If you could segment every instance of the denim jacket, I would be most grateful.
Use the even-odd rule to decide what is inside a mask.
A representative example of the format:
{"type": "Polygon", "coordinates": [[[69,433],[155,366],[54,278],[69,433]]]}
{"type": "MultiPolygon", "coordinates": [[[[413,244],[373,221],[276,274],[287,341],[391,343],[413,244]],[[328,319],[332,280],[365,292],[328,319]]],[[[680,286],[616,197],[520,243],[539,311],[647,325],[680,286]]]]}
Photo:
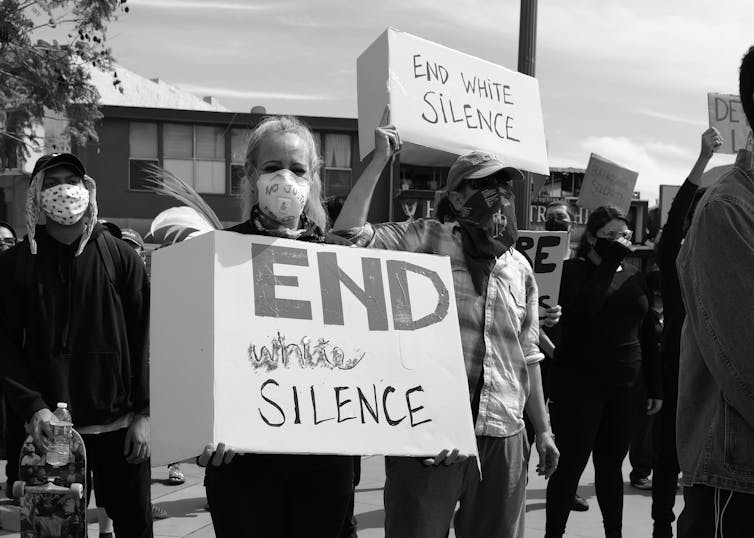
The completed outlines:
{"type": "Polygon", "coordinates": [[[754,154],[741,150],[733,169],[706,193],[700,202],[691,228],[678,256],[677,265],[687,316],[682,330],[677,425],[677,444],[684,485],[700,484],[750,494],[754,493],[754,154]]]}

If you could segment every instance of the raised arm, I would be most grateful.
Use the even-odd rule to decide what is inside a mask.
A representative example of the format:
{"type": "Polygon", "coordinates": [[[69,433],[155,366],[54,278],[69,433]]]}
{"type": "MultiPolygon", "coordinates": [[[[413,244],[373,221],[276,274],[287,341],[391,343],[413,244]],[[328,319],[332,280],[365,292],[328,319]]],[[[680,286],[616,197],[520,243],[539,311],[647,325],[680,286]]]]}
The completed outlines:
{"type": "Polygon", "coordinates": [[[683,225],[696,192],[700,184],[701,177],[716,148],[722,143],[722,138],[716,128],[711,127],[702,134],[700,153],[689,175],[673,199],[657,248],[658,254],[658,263],[661,271],[675,270],[675,262],[683,235],[683,225]]]}
{"type": "Polygon", "coordinates": [[[389,115],[389,107],[386,107],[379,127],[375,128],[375,149],[370,163],[365,169],[350,192],[331,231],[347,230],[362,226],[365,224],[375,187],[385,166],[397,151],[400,145],[400,138],[396,128],[388,123],[389,115]]]}

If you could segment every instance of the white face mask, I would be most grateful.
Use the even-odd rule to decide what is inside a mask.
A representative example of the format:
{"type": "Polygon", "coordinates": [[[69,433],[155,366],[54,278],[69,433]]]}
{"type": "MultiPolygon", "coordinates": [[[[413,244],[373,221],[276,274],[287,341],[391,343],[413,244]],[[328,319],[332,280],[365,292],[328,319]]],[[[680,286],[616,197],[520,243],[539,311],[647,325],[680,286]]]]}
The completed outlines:
{"type": "Polygon", "coordinates": [[[90,198],[89,191],[82,185],[61,184],[46,189],[41,192],[41,206],[46,216],[56,222],[62,225],[72,225],[79,221],[85,213],[89,205],[90,198]]]}
{"type": "Polygon", "coordinates": [[[286,169],[282,169],[274,172],[260,175],[257,180],[258,200],[260,210],[282,223],[289,223],[300,217],[309,198],[310,187],[309,180],[305,177],[301,177],[286,169]]]}

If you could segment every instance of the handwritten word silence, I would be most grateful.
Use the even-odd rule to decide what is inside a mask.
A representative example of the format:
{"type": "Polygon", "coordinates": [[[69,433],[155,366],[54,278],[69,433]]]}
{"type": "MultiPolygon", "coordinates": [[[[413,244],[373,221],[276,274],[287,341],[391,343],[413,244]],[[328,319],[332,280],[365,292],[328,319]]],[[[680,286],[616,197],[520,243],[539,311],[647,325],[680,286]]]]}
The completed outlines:
{"type": "MultiPolygon", "coordinates": [[[[426,106],[420,117],[429,124],[459,124],[470,130],[478,130],[488,132],[501,139],[513,142],[521,142],[516,136],[514,118],[513,116],[496,108],[481,107],[470,103],[459,103],[450,96],[454,92],[450,90],[443,91],[429,90],[424,93],[423,100],[426,106]]],[[[501,83],[485,77],[473,76],[460,72],[456,80],[466,95],[472,96],[478,101],[486,101],[505,106],[510,106],[514,104],[510,85],[501,83]]],[[[422,59],[421,54],[413,54],[413,75],[415,79],[424,79],[429,82],[436,82],[445,87],[451,79],[451,75],[446,67],[441,64],[422,59]]]]}
{"type": "Polygon", "coordinates": [[[266,405],[257,409],[261,418],[270,427],[280,427],[287,423],[294,424],[310,423],[316,426],[329,421],[340,423],[360,419],[361,424],[372,423],[376,424],[385,423],[393,428],[408,420],[405,424],[413,428],[432,421],[431,418],[421,418],[416,415],[425,408],[414,401],[424,389],[420,384],[401,392],[404,397],[405,405],[398,398],[397,389],[389,384],[379,389],[373,383],[369,387],[341,386],[326,388],[313,386],[303,387],[291,386],[289,391],[281,387],[280,383],[274,379],[268,379],[260,385],[260,395],[266,405]],[[401,403],[389,404],[389,400],[397,400],[401,403]],[[309,393],[308,403],[304,395],[305,391],[309,393]]]}

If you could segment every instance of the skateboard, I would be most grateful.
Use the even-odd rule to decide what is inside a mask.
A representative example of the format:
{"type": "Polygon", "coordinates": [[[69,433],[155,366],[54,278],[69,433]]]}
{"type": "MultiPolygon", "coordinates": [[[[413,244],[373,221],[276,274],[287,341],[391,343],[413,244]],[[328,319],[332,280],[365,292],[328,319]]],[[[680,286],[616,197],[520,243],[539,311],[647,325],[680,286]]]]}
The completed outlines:
{"type": "Polygon", "coordinates": [[[20,502],[20,538],[87,538],[86,513],[87,503],[86,486],[87,472],[85,446],[79,433],[73,430],[71,435],[69,464],[57,467],[53,467],[46,462],[46,453],[43,448],[36,446],[31,436],[27,437],[23,445],[19,465],[19,480],[13,484],[13,494],[20,502]]]}

